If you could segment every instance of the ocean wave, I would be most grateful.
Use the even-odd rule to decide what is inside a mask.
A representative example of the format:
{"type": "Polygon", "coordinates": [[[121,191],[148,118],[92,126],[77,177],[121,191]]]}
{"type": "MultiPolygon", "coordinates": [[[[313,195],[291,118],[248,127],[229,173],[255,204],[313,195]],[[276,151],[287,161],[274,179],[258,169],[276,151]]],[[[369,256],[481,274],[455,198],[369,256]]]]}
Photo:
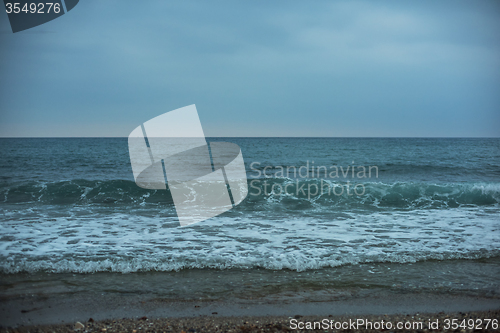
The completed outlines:
{"type": "Polygon", "coordinates": [[[396,262],[403,263],[428,260],[471,259],[499,256],[499,239],[498,209],[483,206],[442,209],[380,211],[369,213],[352,210],[339,214],[319,213],[270,211],[268,206],[262,213],[258,211],[229,213],[180,229],[175,219],[160,212],[151,215],[131,214],[128,209],[114,212],[65,215],[43,214],[7,219],[0,223],[0,272],[9,273],[45,271],[87,273],[104,271],[117,272],[166,271],[196,268],[219,269],[247,269],[260,268],[274,270],[305,270],[373,262],[396,262]]]}
{"type": "Polygon", "coordinates": [[[173,203],[169,191],[149,190],[138,187],[133,181],[123,180],[110,180],[104,181],[96,180],[76,179],[67,181],[53,182],[30,182],[6,186],[0,189],[0,197],[3,196],[5,203],[32,203],[36,202],[50,204],[81,204],[98,203],[105,204],[128,203],[159,202],[173,203]]]}
{"type": "Polygon", "coordinates": [[[124,273],[147,272],[164,272],[179,271],[187,269],[215,269],[219,270],[234,269],[255,269],[303,271],[369,263],[414,263],[429,260],[484,259],[500,256],[500,250],[483,250],[466,253],[459,253],[455,252],[437,253],[432,252],[388,254],[384,256],[369,255],[355,256],[342,256],[312,257],[301,254],[289,254],[272,256],[248,257],[226,256],[215,255],[211,257],[194,259],[190,258],[163,259],[155,260],[150,257],[102,259],[103,260],[71,259],[50,260],[46,259],[38,260],[3,260],[0,264],[0,274],[7,274],[45,272],[52,273],[79,273],[88,274],[102,272],[124,273]]]}
{"type": "Polygon", "coordinates": [[[290,204],[294,202],[310,203],[313,207],[360,208],[366,207],[411,209],[454,208],[467,205],[479,206],[498,205],[500,201],[500,183],[447,183],[441,184],[414,182],[383,183],[379,182],[337,182],[321,179],[311,179],[301,180],[282,178],[269,180],[266,185],[263,180],[250,181],[249,190],[249,201],[259,202],[265,200],[269,202],[290,204]]]}
{"type": "MultiPolygon", "coordinates": [[[[359,207],[430,208],[453,208],[465,205],[474,205],[479,206],[496,205],[500,204],[500,183],[445,183],[441,184],[418,182],[400,182],[392,183],[335,181],[324,179],[265,178],[267,179],[248,179],[249,193],[242,206],[251,209],[252,205],[277,204],[306,206],[359,207]]],[[[123,180],[110,180],[106,181],[77,179],[76,180],[56,182],[30,182],[0,187],[0,195],[4,203],[32,203],[69,205],[96,204],[112,205],[129,204],[160,203],[174,205],[169,190],[149,190],[138,187],[133,181],[123,180]]]]}

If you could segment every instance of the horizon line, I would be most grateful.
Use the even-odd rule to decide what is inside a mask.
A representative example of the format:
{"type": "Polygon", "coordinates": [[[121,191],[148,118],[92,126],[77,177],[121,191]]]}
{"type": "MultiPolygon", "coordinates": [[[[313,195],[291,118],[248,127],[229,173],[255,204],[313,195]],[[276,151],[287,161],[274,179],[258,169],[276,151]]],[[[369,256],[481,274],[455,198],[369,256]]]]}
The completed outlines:
{"type": "MultiPolygon", "coordinates": [[[[355,138],[359,139],[364,138],[370,139],[379,138],[416,138],[427,139],[425,138],[434,139],[460,139],[458,138],[467,139],[499,139],[500,136],[431,136],[205,136],[205,138],[355,138]]],[[[122,138],[126,139],[129,136],[51,136],[32,137],[16,136],[11,136],[9,137],[0,137],[0,139],[64,139],[62,138],[71,139],[82,139],[87,138],[89,139],[122,138]]]]}

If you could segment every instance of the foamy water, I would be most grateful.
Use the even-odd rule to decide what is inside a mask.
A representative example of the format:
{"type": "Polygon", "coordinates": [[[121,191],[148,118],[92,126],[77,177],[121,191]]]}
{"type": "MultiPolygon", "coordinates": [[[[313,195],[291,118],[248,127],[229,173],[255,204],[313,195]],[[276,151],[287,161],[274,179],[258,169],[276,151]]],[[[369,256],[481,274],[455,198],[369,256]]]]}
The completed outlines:
{"type": "Polygon", "coordinates": [[[179,228],[175,219],[114,214],[107,217],[90,216],[80,217],[68,217],[3,222],[0,226],[2,237],[0,248],[3,259],[0,266],[3,273],[44,271],[86,273],[105,271],[126,273],[140,271],[169,271],[187,268],[255,268],[303,270],[371,262],[398,262],[403,263],[429,259],[485,258],[499,254],[500,238],[500,225],[497,209],[462,208],[453,210],[427,210],[404,212],[361,214],[347,214],[332,221],[310,217],[265,220],[225,217],[214,218],[204,223],[188,227],[179,228]]]}

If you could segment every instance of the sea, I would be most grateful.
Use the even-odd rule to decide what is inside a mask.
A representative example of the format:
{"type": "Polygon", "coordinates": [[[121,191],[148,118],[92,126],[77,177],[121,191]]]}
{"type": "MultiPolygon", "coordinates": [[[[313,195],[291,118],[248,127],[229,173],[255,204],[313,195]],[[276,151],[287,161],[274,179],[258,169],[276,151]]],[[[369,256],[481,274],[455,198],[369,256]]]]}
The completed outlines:
{"type": "Polygon", "coordinates": [[[122,295],[146,294],[165,299],[182,300],[254,299],[327,300],[375,294],[438,293],[498,298],[500,293],[500,138],[240,138],[207,138],[208,142],[232,142],[240,147],[247,173],[248,194],[240,204],[220,215],[201,222],[180,227],[170,190],[150,190],[136,186],[131,168],[127,138],[1,138],[0,143],[0,294],[4,299],[30,294],[44,295],[86,293],[122,295]]]}

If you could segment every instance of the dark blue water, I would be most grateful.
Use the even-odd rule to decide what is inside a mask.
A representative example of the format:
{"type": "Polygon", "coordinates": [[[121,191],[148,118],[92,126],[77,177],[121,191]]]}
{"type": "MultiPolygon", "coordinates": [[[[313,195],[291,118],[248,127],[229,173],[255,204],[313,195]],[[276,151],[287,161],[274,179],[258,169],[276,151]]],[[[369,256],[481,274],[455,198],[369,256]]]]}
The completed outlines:
{"type": "MultiPolygon", "coordinates": [[[[479,290],[489,294],[498,292],[500,236],[500,139],[360,138],[208,138],[207,141],[228,141],[240,145],[247,171],[249,194],[241,204],[220,216],[180,229],[170,192],[139,188],[133,181],[126,138],[59,138],[54,139],[0,139],[0,270],[5,278],[19,274],[56,274],[108,272],[119,274],[133,272],[176,274],[180,270],[224,270],[228,276],[248,276],[258,274],[304,274],[312,270],[319,272],[310,282],[326,286],[358,285],[362,280],[368,286],[381,284],[427,288],[446,285],[450,290],[479,290]],[[488,263],[479,275],[464,273],[458,283],[445,283],[453,276],[483,262],[488,263]],[[447,270],[434,274],[435,280],[428,280],[429,274],[417,273],[436,262],[447,270]],[[397,275],[376,274],[390,265],[397,265],[397,275]]],[[[302,275],[293,275],[292,280],[309,281],[302,275]]]]}

